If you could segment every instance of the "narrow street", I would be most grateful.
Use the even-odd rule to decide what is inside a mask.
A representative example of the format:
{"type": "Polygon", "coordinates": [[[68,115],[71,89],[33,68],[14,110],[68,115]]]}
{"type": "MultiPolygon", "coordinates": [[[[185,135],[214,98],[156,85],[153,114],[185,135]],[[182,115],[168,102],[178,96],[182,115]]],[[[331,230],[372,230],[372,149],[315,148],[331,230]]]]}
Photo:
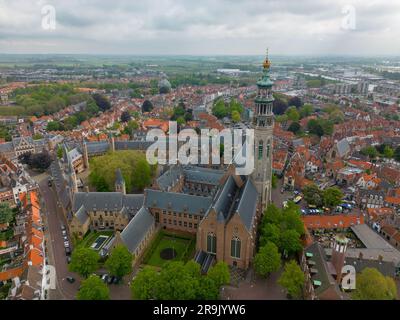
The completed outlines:
{"type": "Polygon", "coordinates": [[[56,268],[56,290],[50,290],[49,294],[49,298],[53,300],[68,299],[68,300],[75,299],[79,286],[80,280],[79,282],[80,277],[76,274],[68,271],[67,257],[65,253],[64,242],[62,234],[61,225],[67,225],[60,206],[57,202],[57,198],[53,189],[48,186],[48,174],[32,177],[38,182],[42,199],[42,204],[44,204],[42,211],[45,216],[45,233],[47,241],[47,249],[48,263],[56,268]],[[75,283],[72,284],[65,280],[69,275],[76,279],[75,283]]]}

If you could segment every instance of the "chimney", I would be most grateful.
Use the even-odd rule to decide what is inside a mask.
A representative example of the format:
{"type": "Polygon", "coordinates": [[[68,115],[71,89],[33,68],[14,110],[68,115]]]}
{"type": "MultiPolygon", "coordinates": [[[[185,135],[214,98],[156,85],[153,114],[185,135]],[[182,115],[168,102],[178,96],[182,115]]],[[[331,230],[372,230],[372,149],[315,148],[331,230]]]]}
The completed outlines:
{"type": "Polygon", "coordinates": [[[331,261],[336,271],[337,276],[336,279],[337,282],[340,283],[342,276],[342,269],[344,265],[345,255],[347,247],[348,242],[349,240],[344,236],[336,236],[333,244],[331,261]]]}

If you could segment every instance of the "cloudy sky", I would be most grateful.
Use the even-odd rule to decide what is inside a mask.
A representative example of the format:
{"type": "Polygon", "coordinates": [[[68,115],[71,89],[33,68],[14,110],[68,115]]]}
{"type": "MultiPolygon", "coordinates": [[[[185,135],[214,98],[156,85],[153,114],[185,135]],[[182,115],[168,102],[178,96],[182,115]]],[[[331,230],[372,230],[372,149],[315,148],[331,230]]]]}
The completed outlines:
{"type": "Polygon", "coordinates": [[[288,55],[311,54],[400,55],[400,0],[220,0],[6,0],[0,0],[0,53],[66,53],[119,54],[191,54],[196,55],[219,54],[244,54],[254,55],[263,54],[267,45],[272,54],[284,54],[288,55]],[[52,20],[51,8],[55,9],[55,29],[52,28],[52,20]]]}

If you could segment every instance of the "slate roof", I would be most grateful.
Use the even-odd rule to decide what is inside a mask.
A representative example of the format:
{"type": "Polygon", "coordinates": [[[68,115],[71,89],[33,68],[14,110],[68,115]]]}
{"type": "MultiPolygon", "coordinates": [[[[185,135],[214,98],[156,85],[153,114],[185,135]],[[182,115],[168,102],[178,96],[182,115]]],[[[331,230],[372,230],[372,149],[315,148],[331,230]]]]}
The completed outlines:
{"type": "Polygon", "coordinates": [[[392,247],[389,243],[384,240],[381,236],[371,229],[368,225],[364,224],[359,224],[361,225],[356,225],[351,227],[352,230],[364,245],[366,248],[373,249],[391,249],[392,247]]]}
{"type": "Polygon", "coordinates": [[[200,197],[198,196],[180,193],[168,192],[158,191],[160,190],[145,189],[145,201],[144,206],[151,208],[156,208],[164,210],[170,210],[178,212],[184,212],[185,210],[189,214],[198,214],[203,215],[208,210],[210,206],[212,201],[212,197],[200,197]]]}
{"type": "Polygon", "coordinates": [[[86,211],[92,211],[96,210],[103,211],[107,210],[108,211],[120,212],[125,207],[129,213],[136,212],[142,206],[144,194],[131,194],[125,195],[119,192],[78,192],[74,194],[72,208],[73,212],[77,212],[83,205],[86,211]]]}
{"type": "Polygon", "coordinates": [[[157,180],[157,182],[161,190],[166,191],[168,191],[169,187],[171,187],[175,185],[175,184],[179,179],[183,173],[181,166],[172,166],[172,167],[160,176],[157,180]]]}
{"type": "Polygon", "coordinates": [[[114,142],[115,150],[146,150],[149,146],[153,144],[155,142],[141,141],[137,141],[131,140],[133,141],[116,141],[114,142]]]}
{"type": "Polygon", "coordinates": [[[219,219],[222,220],[222,216],[225,220],[229,219],[231,211],[232,202],[234,198],[238,191],[238,188],[232,176],[229,177],[222,188],[218,193],[216,197],[215,204],[214,202],[213,207],[216,212],[219,219]]]}
{"type": "Polygon", "coordinates": [[[71,160],[73,161],[77,159],[82,156],[80,152],[75,148],[73,149],[72,150],[68,152],[68,154],[71,160]]]}
{"type": "Polygon", "coordinates": [[[141,207],[141,208],[131,220],[121,233],[121,238],[123,242],[127,247],[130,252],[133,253],[141,242],[147,233],[150,228],[154,225],[154,218],[145,207],[141,207]]]}
{"type": "Polygon", "coordinates": [[[240,200],[238,204],[237,211],[247,229],[250,230],[255,216],[257,207],[258,199],[258,192],[256,188],[249,178],[243,188],[242,186],[243,192],[239,197],[240,200]]]}
{"type": "Polygon", "coordinates": [[[80,224],[84,224],[87,220],[89,217],[85,209],[84,205],[82,205],[75,214],[75,215],[80,223],[80,224]]]}
{"type": "Polygon", "coordinates": [[[189,181],[214,185],[218,185],[224,173],[222,170],[215,170],[206,168],[198,167],[185,167],[183,170],[185,177],[186,180],[189,181]]]}
{"type": "Polygon", "coordinates": [[[0,144],[0,152],[10,152],[14,150],[14,147],[13,142],[8,142],[0,144]]]}
{"type": "Polygon", "coordinates": [[[349,153],[350,151],[350,146],[346,138],[343,138],[343,139],[337,142],[337,149],[340,157],[342,157],[349,153]]]}
{"type": "Polygon", "coordinates": [[[100,141],[102,142],[86,142],[87,150],[89,155],[94,154],[107,152],[110,148],[110,146],[109,142],[105,141],[100,141]]]}
{"type": "Polygon", "coordinates": [[[327,262],[327,258],[323,248],[317,241],[305,249],[305,253],[312,253],[312,257],[307,259],[307,264],[311,259],[315,264],[311,267],[317,270],[317,273],[311,274],[311,281],[320,281],[322,285],[315,287],[314,285],[315,294],[319,295],[331,287],[337,287],[336,281],[334,279],[331,275],[328,268],[327,262]]]}

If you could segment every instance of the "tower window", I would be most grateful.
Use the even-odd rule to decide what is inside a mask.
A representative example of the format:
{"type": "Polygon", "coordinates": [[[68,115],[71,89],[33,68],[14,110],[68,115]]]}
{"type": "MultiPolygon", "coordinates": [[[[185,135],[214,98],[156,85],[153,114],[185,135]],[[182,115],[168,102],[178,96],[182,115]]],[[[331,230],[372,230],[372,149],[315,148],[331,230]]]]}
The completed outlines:
{"type": "Polygon", "coordinates": [[[270,151],[270,141],[268,141],[266,153],[267,159],[269,157],[270,151]]]}
{"type": "Polygon", "coordinates": [[[231,256],[234,258],[240,258],[241,245],[241,241],[238,237],[234,237],[231,241],[231,256]]]}
{"type": "Polygon", "coordinates": [[[216,254],[216,235],[213,233],[208,233],[207,238],[207,252],[209,253],[216,254]]]}
{"type": "Polygon", "coordinates": [[[258,150],[258,158],[259,160],[262,159],[263,155],[263,141],[261,140],[259,141],[258,150]]]}

